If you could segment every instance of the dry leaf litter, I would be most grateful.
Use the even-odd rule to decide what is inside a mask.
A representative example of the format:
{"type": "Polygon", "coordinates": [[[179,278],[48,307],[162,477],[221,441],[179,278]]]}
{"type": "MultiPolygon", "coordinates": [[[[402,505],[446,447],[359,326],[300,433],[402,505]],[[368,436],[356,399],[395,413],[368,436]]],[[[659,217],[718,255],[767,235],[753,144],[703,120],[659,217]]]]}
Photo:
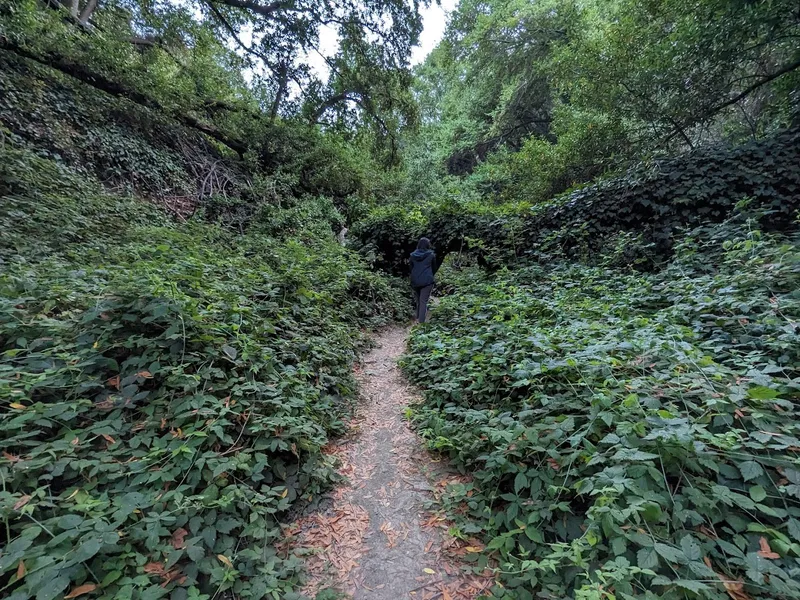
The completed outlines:
{"type": "Polygon", "coordinates": [[[425,511],[425,504],[437,496],[448,482],[465,481],[464,477],[449,472],[425,451],[420,441],[408,427],[404,417],[404,409],[416,399],[416,391],[408,385],[397,366],[397,360],[404,350],[409,330],[402,328],[389,328],[377,340],[377,345],[356,369],[362,395],[359,411],[351,423],[351,436],[325,449],[340,460],[340,473],[347,478],[347,483],[330,494],[330,508],[301,518],[288,531],[294,538],[293,545],[296,551],[305,555],[309,580],[303,591],[311,598],[322,589],[333,588],[357,600],[394,600],[405,598],[420,600],[473,600],[486,594],[493,583],[488,573],[477,575],[465,572],[458,558],[481,547],[476,540],[458,540],[446,534],[450,524],[443,516],[425,511]]]}

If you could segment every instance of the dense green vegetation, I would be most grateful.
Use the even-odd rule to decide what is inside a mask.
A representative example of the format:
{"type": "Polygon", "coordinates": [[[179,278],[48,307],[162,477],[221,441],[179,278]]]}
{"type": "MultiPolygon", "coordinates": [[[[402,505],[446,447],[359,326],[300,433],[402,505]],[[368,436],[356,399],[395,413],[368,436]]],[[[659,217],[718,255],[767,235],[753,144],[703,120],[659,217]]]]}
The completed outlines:
{"type": "MultiPolygon", "coordinates": [[[[336,241],[334,234],[380,194],[380,166],[391,159],[387,133],[365,121],[354,127],[348,107],[325,98],[337,90],[304,80],[317,96],[302,98],[271,94],[282,71],[247,84],[242,69],[252,63],[230,51],[220,27],[269,26],[257,14],[206,2],[208,13],[195,20],[191,6],[129,2],[0,2],[0,334],[0,395],[2,399],[0,479],[0,596],[41,600],[81,596],[122,599],[242,597],[295,598],[303,563],[285,548],[281,526],[290,511],[314,499],[335,480],[334,462],[320,451],[342,428],[356,395],[351,366],[372,329],[408,313],[405,291],[336,241]],[[325,132],[305,115],[322,101],[331,120],[325,132]]],[[[413,19],[405,19],[392,34],[400,54],[413,37],[413,19]]],[[[283,50],[300,35],[309,43],[308,23],[298,21],[283,50]]],[[[378,115],[380,100],[369,100],[373,86],[358,97],[378,115]]],[[[374,64],[372,78],[392,78],[390,66],[374,64]]],[[[350,26],[350,51],[357,53],[358,31],[350,26]]],[[[375,3],[377,14],[406,4],[375,3]]],[[[314,19],[332,18],[308,4],[314,19]]],[[[352,57],[344,47],[335,61],[352,57]]]]}
{"type": "Polygon", "coordinates": [[[356,393],[351,368],[375,328],[408,315],[407,253],[426,234],[445,261],[432,323],[414,331],[404,368],[425,394],[411,418],[432,450],[444,453],[473,480],[449,488],[444,499],[457,534],[486,540],[475,566],[497,569],[497,598],[800,598],[800,477],[798,417],[800,350],[800,13],[794,0],[461,0],[441,42],[423,64],[411,69],[408,58],[422,28],[416,0],[0,0],[0,596],[14,598],[292,599],[302,580],[302,563],[283,543],[281,523],[334,482],[333,463],[321,450],[342,428],[356,393]],[[311,56],[321,56],[328,74],[309,68],[311,56]],[[321,42],[332,29],[339,38],[335,49],[321,42]],[[346,246],[335,234],[349,226],[346,246]]]}
{"type": "Polygon", "coordinates": [[[362,332],[408,311],[390,285],[332,239],[307,230],[278,240],[255,230],[244,236],[199,223],[172,225],[162,212],[130,197],[108,195],[97,184],[25,151],[7,149],[0,154],[2,181],[0,307],[0,393],[7,402],[0,430],[4,448],[2,505],[5,545],[0,562],[12,598],[55,598],[79,585],[95,585],[105,598],[208,597],[228,588],[243,596],[285,598],[296,582],[299,562],[273,548],[282,537],[278,517],[302,498],[313,499],[334,477],[331,461],[319,451],[339,431],[355,393],[350,367],[365,338],[362,332]]]}
{"type": "Polygon", "coordinates": [[[637,165],[621,175],[610,177],[526,209],[516,205],[498,207],[461,199],[410,209],[401,204],[374,211],[354,227],[353,234],[361,250],[374,254],[379,265],[389,271],[403,272],[409,249],[422,234],[432,236],[441,252],[471,253],[485,266],[498,267],[517,264],[521,260],[547,261],[551,255],[563,255],[590,262],[599,252],[619,250],[617,261],[641,269],[652,268],[670,256],[674,242],[685,234],[682,228],[700,223],[722,221],[731,214],[738,200],[748,196],[751,208],[760,208],[760,224],[768,230],[793,229],[800,201],[800,130],[793,128],[767,140],[751,142],[734,147],[704,148],[679,157],[637,165]],[[621,233],[631,238],[624,248],[617,248],[621,233]]]}
{"type": "Polygon", "coordinates": [[[416,88],[423,126],[407,154],[410,178],[404,193],[417,201],[452,193],[497,202],[538,202],[632,161],[661,153],[673,153],[723,140],[737,143],[770,135],[798,119],[800,77],[797,38],[800,18],[794,1],[751,2],[744,0],[575,1],[571,0],[461,0],[449,23],[444,40],[417,72],[416,88]]]}
{"type": "Polygon", "coordinates": [[[444,453],[473,477],[467,485],[451,486],[448,499],[463,535],[485,534],[489,551],[495,551],[506,592],[496,589],[497,598],[723,597],[720,580],[728,581],[746,597],[797,597],[800,553],[800,473],[797,469],[800,347],[800,238],[761,233],[753,220],[738,216],[727,223],[693,230],[680,242],[675,260],[657,273],[641,275],[607,266],[583,266],[565,260],[503,272],[489,278],[469,269],[447,277],[457,292],[441,301],[430,326],[415,333],[405,366],[414,381],[425,388],[425,403],[415,409],[414,420],[431,447],[444,453]]]}
{"type": "Polygon", "coordinates": [[[425,232],[449,255],[438,290],[446,295],[427,326],[414,331],[404,368],[425,395],[411,418],[431,449],[441,452],[472,478],[468,484],[450,486],[444,500],[457,535],[482,537],[487,545],[475,566],[498,569],[494,598],[800,598],[800,509],[797,419],[800,317],[798,85],[800,18],[794,3],[721,1],[604,2],[465,0],[458,4],[443,41],[416,74],[423,125],[406,152],[404,184],[394,205],[375,212],[354,229],[360,243],[385,269],[399,271],[408,241],[425,232]]]}

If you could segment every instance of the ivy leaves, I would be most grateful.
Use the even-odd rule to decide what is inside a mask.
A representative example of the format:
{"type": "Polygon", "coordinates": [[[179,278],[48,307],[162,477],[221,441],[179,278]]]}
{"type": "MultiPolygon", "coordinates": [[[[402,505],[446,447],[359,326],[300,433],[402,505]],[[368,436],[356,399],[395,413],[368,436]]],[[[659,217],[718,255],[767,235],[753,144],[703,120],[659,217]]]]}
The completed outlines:
{"type": "MultiPolygon", "coordinates": [[[[678,247],[676,259],[659,273],[644,274],[558,261],[500,273],[488,280],[475,278],[469,272],[453,277],[454,294],[442,300],[430,325],[415,332],[404,364],[407,372],[426,391],[424,404],[414,409],[414,422],[431,447],[445,453],[473,477],[469,483],[451,487],[445,499],[460,529],[485,532],[488,554],[498,562],[504,587],[493,590],[495,597],[531,598],[541,591],[568,598],[580,591],[604,589],[613,580],[616,597],[682,597],[686,593],[712,599],[729,591],[754,597],[792,597],[800,592],[793,570],[800,553],[798,471],[794,466],[800,435],[795,414],[800,385],[794,376],[800,363],[800,330],[794,325],[800,316],[797,239],[753,231],[754,219],[694,230],[678,247]]],[[[489,566],[489,556],[475,557],[477,569],[489,566]]]]}
{"type": "MultiPolygon", "coordinates": [[[[706,222],[720,222],[746,209],[759,213],[759,224],[768,230],[791,230],[800,204],[796,190],[800,188],[800,131],[793,129],[769,139],[732,148],[707,148],[676,158],[662,160],[656,165],[639,165],[632,169],[523,210],[512,205],[503,210],[476,202],[452,206],[452,201],[432,203],[424,213],[398,206],[378,211],[352,230],[365,254],[373,253],[378,267],[403,275],[408,253],[420,235],[431,236],[440,254],[470,252],[479,256],[483,265],[498,268],[517,265],[522,257],[548,264],[556,256],[647,270],[669,259],[675,240],[688,227],[697,227],[706,222]],[[766,159],[772,162],[771,169],[763,169],[766,159]]],[[[774,390],[755,386],[748,394],[775,394],[774,390]]]]}
{"type": "Polygon", "coordinates": [[[44,159],[13,152],[14,194],[3,199],[0,223],[13,230],[13,219],[26,214],[50,225],[0,245],[0,257],[9,259],[0,276],[0,396],[7,402],[0,416],[1,471],[0,530],[4,536],[0,567],[10,599],[105,598],[140,600],[168,597],[206,600],[216,593],[231,592],[240,597],[292,598],[301,576],[302,561],[279,548],[281,517],[297,503],[312,500],[336,478],[331,459],[320,450],[340,430],[355,390],[351,362],[365,342],[362,332],[406,311],[405,294],[367,269],[354,255],[329,238],[278,241],[258,235],[235,237],[218,228],[202,224],[170,225],[145,206],[137,219],[136,204],[87,184],[74,187],[85,195],[70,196],[67,173],[44,159]],[[63,248],[62,232],[84,223],[101,233],[63,248]]]}

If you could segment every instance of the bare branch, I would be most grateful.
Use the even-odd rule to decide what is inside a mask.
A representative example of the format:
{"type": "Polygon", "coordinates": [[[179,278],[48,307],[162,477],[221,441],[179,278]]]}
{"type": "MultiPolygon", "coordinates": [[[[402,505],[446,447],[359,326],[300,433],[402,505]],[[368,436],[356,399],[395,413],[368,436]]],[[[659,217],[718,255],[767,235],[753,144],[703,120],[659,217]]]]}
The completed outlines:
{"type": "MultiPolygon", "coordinates": [[[[205,2],[209,7],[216,18],[231,35],[235,43],[239,46],[246,52],[261,59],[269,66],[269,61],[268,57],[251,47],[243,43],[239,37],[239,33],[218,9],[212,0],[205,0],[205,2]]],[[[224,2],[224,0],[219,0],[224,2]]]]}
{"type": "Polygon", "coordinates": [[[660,116],[668,121],[673,128],[674,132],[682,137],[691,150],[694,146],[684,129],[674,118],[667,114],[661,115],[658,114],[660,108],[656,102],[646,95],[635,92],[623,82],[621,82],[622,87],[631,95],[638,98],[653,107],[655,111],[654,115],[657,119],[660,116]]]}
{"type": "Polygon", "coordinates": [[[703,115],[703,118],[707,118],[727,107],[738,102],[764,85],[788,73],[800,68],[800,60],[785,66],[773,73],[750,86],[732,98],[712,108],[703,115]]]}
{"type": "MultiPolygon", "coordinates": [[[[774,80],[782,76],[800,68],[800,60],[785,66],[746,88],[741,92],[727,100],[710,108],[696,118],[692,119],[692,123],[696,123],[704,121],[712,117],[727,107],[737,103],[755,91],[774,80]]],[[[666,138],[661,144],[665,144],[675,137],[677,131],[666,138]]]]}
{"type": "Polygon", "coordinates": [[[276,1],[266,5],[264,5],[252,0],[219,0],[220,2],[229,6],[243,9],[251,11],[263,16],[270,17],[275,13],[283,9],[287,9],[291,7],[291,2],[283,1],[276,1]]]}

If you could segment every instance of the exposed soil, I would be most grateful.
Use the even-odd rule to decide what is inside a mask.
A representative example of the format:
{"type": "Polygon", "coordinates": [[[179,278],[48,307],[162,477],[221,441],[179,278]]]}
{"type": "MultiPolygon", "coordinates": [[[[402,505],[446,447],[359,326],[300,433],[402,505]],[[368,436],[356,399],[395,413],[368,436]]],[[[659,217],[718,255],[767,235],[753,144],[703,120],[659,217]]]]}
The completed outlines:
{"type": "Polygon", "coordinates": [[[393,328],[384,331],[377,340],[377,347],[368,354],[356,372],[361,386],[362,402],[348,437],[327,450],[339,458],[348,483],[332,492],[324,504],[326,508],[302,518],[296,525],[297,538],[295,547],[311,553],[306,562],[310,578],[304,592],[312,598],[321,589],[332,588],[349,595],[354,600],[394,600],[405,598],[420,600],[472,600],[482,595],[493,583],[490,578],[465,573],[457,561],[479,542],[457,540],[447,535],[447,522],[444,517],[426,510],[435,489],[440,489],[449,481],[465,479],[451,473],[426,452],[417,436],[408,428],[403,410],[416,399],[416,393],[403,378],[396,364],[405,347],[409,329],[393,328]]]}

